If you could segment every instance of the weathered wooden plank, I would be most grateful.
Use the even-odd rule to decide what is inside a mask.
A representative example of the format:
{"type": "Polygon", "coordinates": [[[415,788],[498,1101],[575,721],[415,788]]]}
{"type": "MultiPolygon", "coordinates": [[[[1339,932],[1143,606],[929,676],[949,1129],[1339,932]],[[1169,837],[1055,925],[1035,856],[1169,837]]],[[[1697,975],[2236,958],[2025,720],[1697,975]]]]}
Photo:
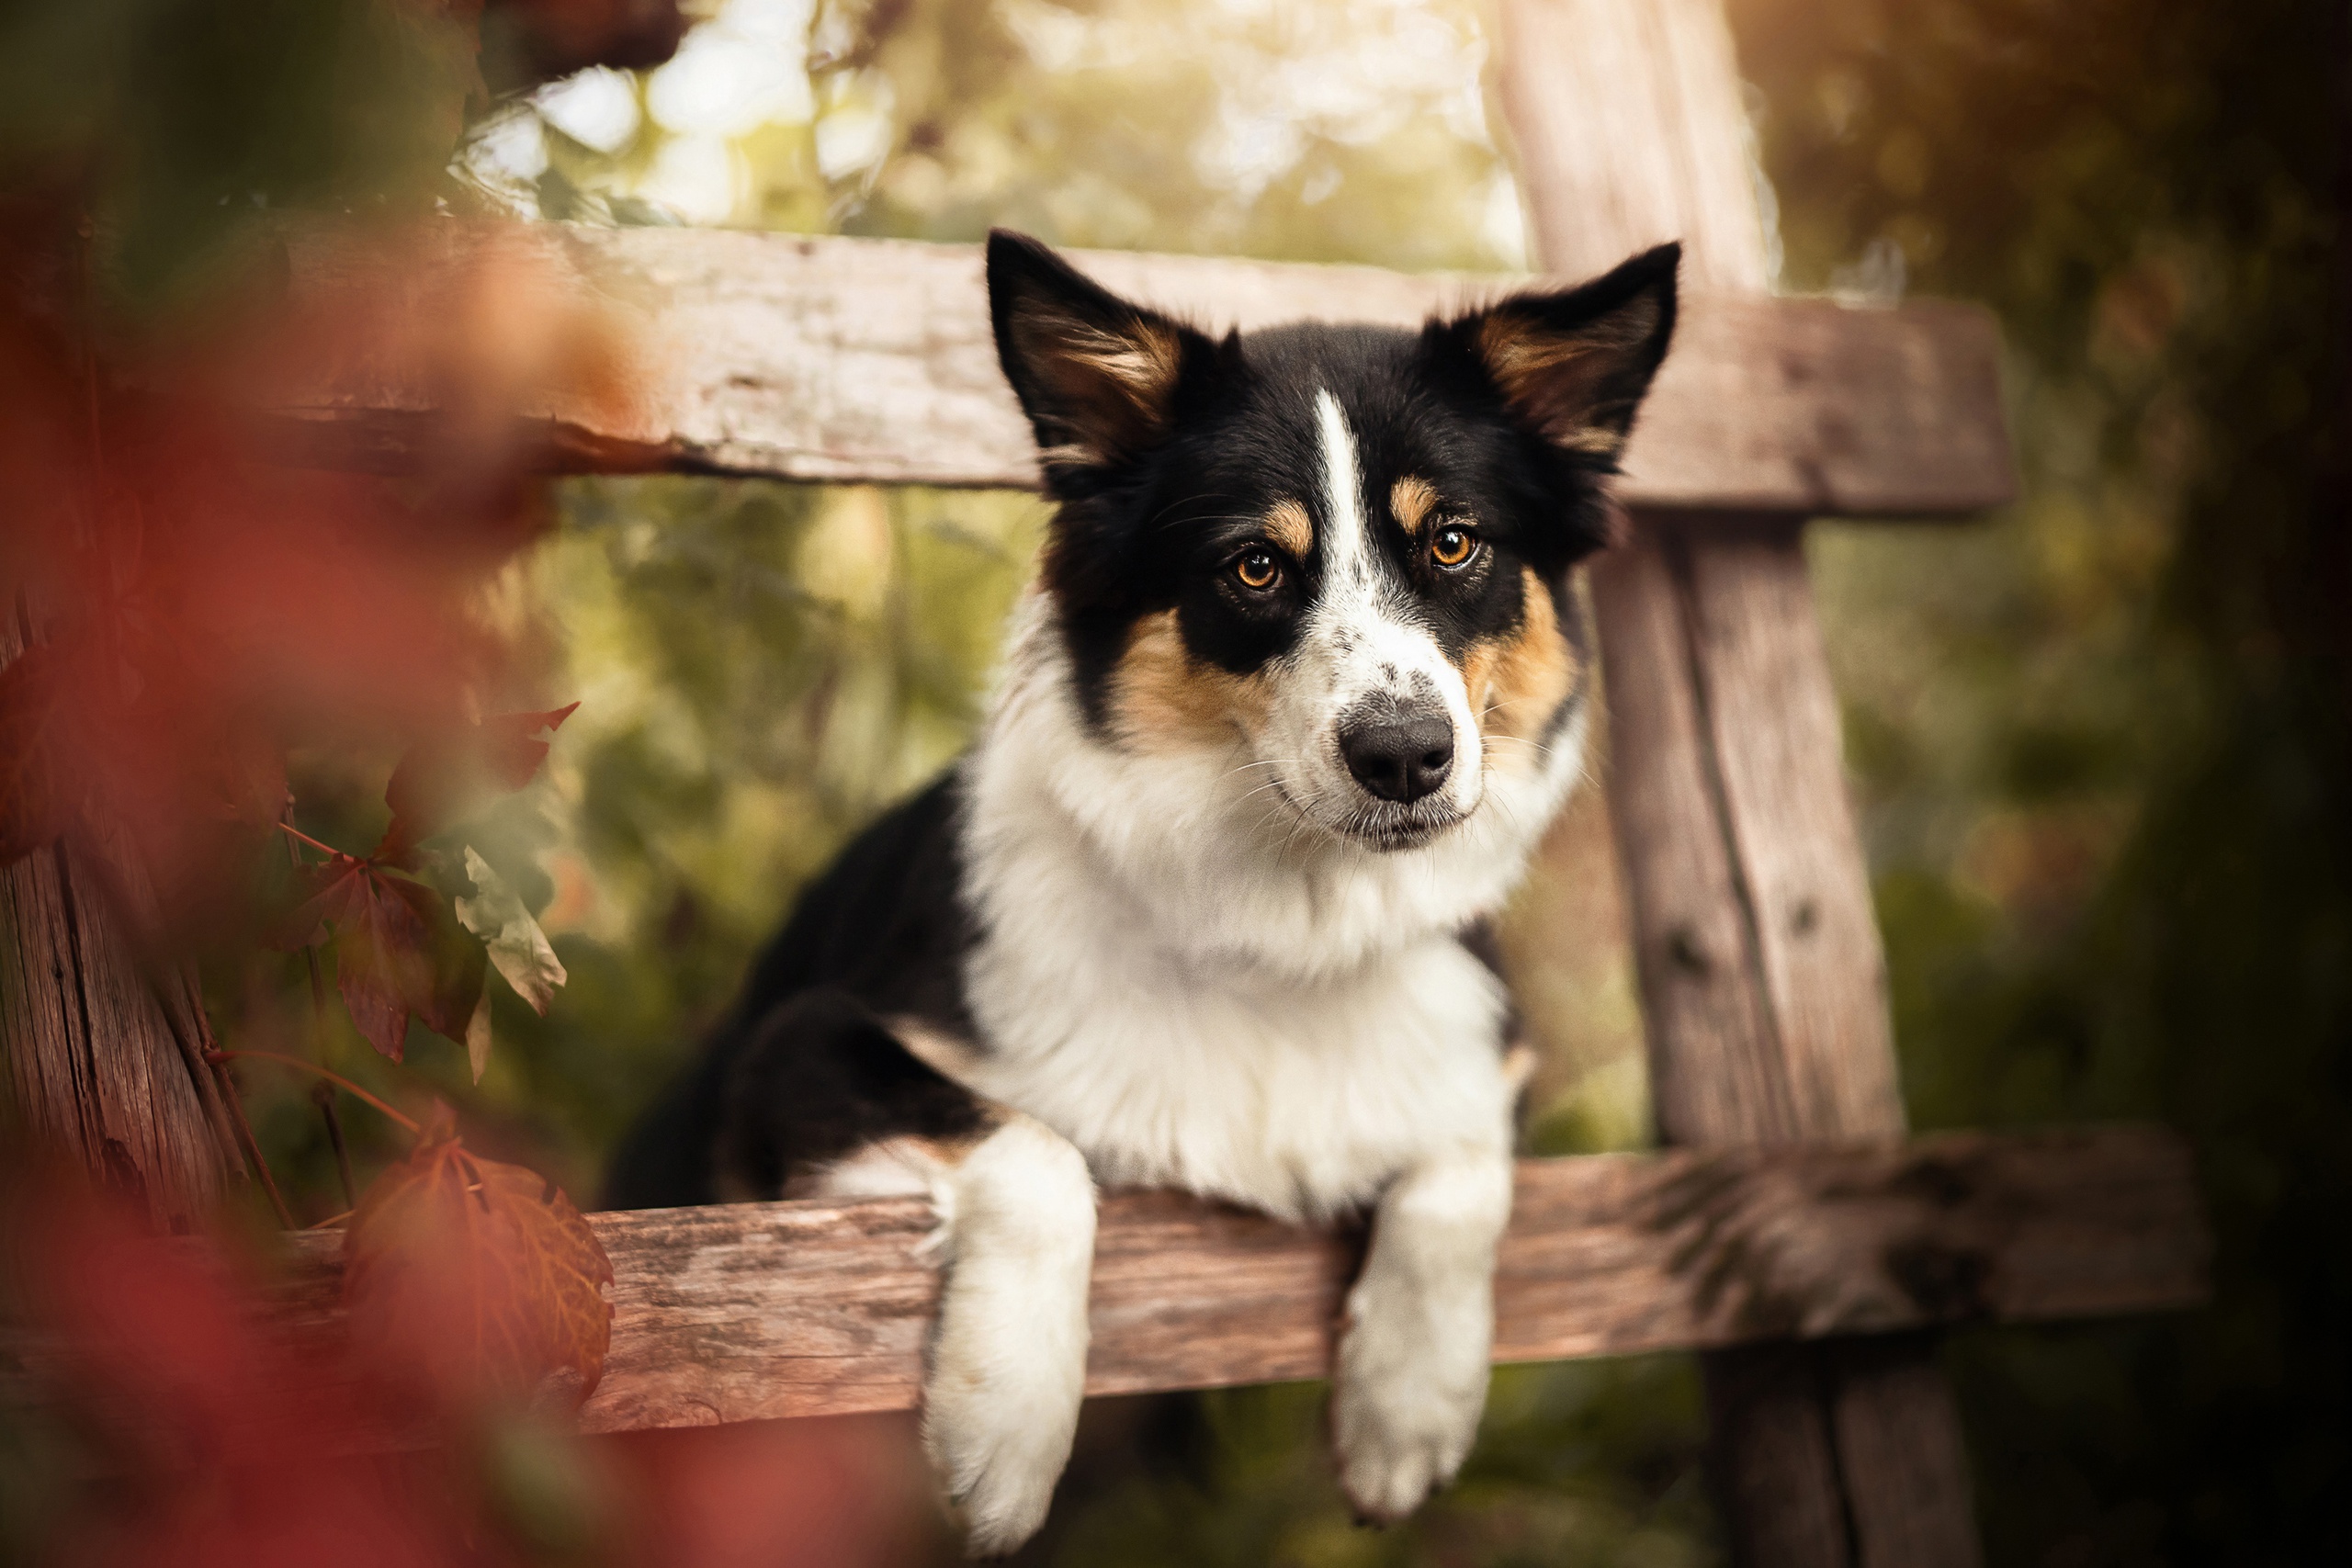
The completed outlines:
{"type": "MultiPolygon", "coordinates": [[[[1524,1161],[1497,1279],[1497,1359],[1530,1360],[1903,1330],[1964,1320],[2040,1320],[2183,1307],[2202,1299],[2207,1245],[2186,1151],[2170,1134],[2137,1127],[2023,1135],[1946,1134],[1904,1145],[1672,1153],[1524,1161]]],[[[926,1245],[932,1214],[921,1200],[745,1204],[590,1216],[616,1266],[614,1339],[604,1382],[582,1413],[589,1429],[616,1430],[911,1406],[941,1271],[926,1245]]],[[[1107,1393],[1321,1377],[1356,1242],[1162,1193],[1118,1193],[1104,1199],[1093,1281],[1090,1393],[1107,1393]]],[[[333,1327],[341,1238],[303,1233],[286,1310],[311,1333],[333,1327]]]]}
{"type": "Polygon", "coordinates": [[[1746,899],[1747,922],[1770,1025],[1767,1058],[1781,1077],[1784,1121],[1766,1122],[1758,1106],[1681,1133],[1709,1141],[1897,1134],[1906,1124],[1896,1073],[1883,959],[1863,852],[1850,807],[1842,755],[1842,725],[1796,525],[1784,519],[1697,531],[1679,519],[1655,519],[1648,531],[1677,581],[1706,733],[1702,742],[1720,779],[1722,820],[1746,899]]]}
{"type": "MultiPolygon", "coordinates": [[[[137,942],[115,895],[144,891],[121,886],[126,864],[106,878],[89,840],[49,844],[0,869],[0,1065],[12,1126],[32,1154],[77,1165],[169,1228],[190,1229],[209,1220],[222,1192],[243,1175],[215,1084],[174,1035],[191,1017],[186,1008],[168,1017],[142,971],[137,942]]],[[[24,629],[14,608],[0,615],[0,667],[11,662],[20,649],[24,629]]]]}
{"type": "MultiPolygon", "coordinates": [[[[533,407],[548,467],[566,469],[686,469],[806,479],[1025,487],[1037,483],[1033,441],[995,364],[978,247],[718,231],[449,223],[394,253],[358,231],[304,230],[288,243],[297,301],[399,298],[420,331],[377,333],[375,345],[273,391],[305,460],[396,468],[416,461],[436,441],[435,369],[413,345],[441,342],[453,292],[478,286],[477,263],[603,302],[629,322],[642,351],[635,395],[619,401],[584,390],[533,407]]],[[[1992,318],[1975,306],[1928,301],[1883,311],[1701,290],[1688,301],[1675,348],[1647,404],[1627,461],[1626,499],[1643,505],[1772,510],[1809,514],[1929,515],[1970,513],[2006,501],[2011,491],[1992,318]]],[[[1077,253],[1080,263],[1107,285],[1217,327],[1308,319],[1406,323],[1527,280],[1123,253],[1077,253]]]]}
{"type": "MultiPolygon", "coordinates": [[[[1612,711],[1611,799],[1623,853],[1661,1134],[1673,1143],[1736,1145],[1896,1134],[1905,1126],[1884,993],[1884,962],[1842,771],[1838,719],[1794,518],[1784,513],[1728,520],[1659,510],[1646,514],[1634,542],[1595,567],[1593,594],[1612,711]]],[[[1501,92],[1544,261],[1566,271],[1674,235],[1686,240],[1690,285],[1760,297],[1770,284],[1738,71],[1720,0],[1505,0],[1501,92]]],[[[1723,1350],[1707,1358],[1713,1467],[1736,1562],[1784,1568],[1974,1568],[1982,1562],[1957,1412],[1924,1340],[1882,1352],[1834,1346],[1723,1350]]],[[[1968,461],[2007,479],[2007,453],[1976,451],[1968,461]]]]}

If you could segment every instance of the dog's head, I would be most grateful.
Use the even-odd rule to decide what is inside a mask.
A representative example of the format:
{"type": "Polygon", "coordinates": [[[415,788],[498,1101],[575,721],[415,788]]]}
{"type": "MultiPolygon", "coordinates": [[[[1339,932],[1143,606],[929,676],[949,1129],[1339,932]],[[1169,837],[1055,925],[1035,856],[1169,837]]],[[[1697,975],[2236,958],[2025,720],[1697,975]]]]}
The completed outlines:
{"type": "Polygon", "coordinates": [[[1215,339],[1102,289],[1036,242],[999,231],[987,252],[992,316],[1001,365],[1035,429],[1056,514],[1043,567],[1088,727],[1100,742],[1135,753],[1217,748],[1255,794],[1274,796],[1329,835],[1385,850],[1426,844],[1476,813],[1497,772],[1534,771],[1589,682],[1568,580],[1571,567],[1608,541],[1604,486],[1673,331],[1677,247],[1660,247],[1574,289],[1521,295],[1420,330],[1302,325],[1215,339]]]}

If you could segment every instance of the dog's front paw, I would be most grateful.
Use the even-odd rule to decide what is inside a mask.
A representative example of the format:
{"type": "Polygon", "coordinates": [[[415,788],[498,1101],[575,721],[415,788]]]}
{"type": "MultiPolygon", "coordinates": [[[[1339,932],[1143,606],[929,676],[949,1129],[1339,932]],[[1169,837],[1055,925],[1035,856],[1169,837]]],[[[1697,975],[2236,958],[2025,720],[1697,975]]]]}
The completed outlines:
{"type": "Polygon", "coordinates": [[[1092,1182],[1079,1151],[1038,1123],[1015,1116],[965,1157],[942,1204],[953,1253],[924,1389],[922,1428],[925,1446],[967,1527],[969,1551],[978,1558],[1009,1553],[1034,1536],[1046,1518],[1057,1478],[1069,1457],[1082,1397],[1089,1333],[1087,1294],[1095,1221],[1092,1182]]]}
{"type": "Polygon", "coordinates": [[[1453,1478],[1473,1444],[1485,1402],[1490,1328],[1483,1292],[1449,1312],[1411,1311],[1409,1303],[1359,1291],[1336,1368],[1332,1411],[1333,1435],[1340,1484],[1360,1518],[1390,1525],[1410,1515],[1431,1493],[1453,1478]]]}
{"type": "Polygon", "coordinates": [[[1011,1553],[1035,1534],[1045,1520],[1059,1474],[1068,1461],[1075,1427],[1076,1402],[1029,1399],[1001,1382],[991,1388],[978,1378],[961,1378],[944,1367],[927,1390],[923,1426],[924,1443],[967,1529],[967,1550],[976,1559],[1011,1553]]]}

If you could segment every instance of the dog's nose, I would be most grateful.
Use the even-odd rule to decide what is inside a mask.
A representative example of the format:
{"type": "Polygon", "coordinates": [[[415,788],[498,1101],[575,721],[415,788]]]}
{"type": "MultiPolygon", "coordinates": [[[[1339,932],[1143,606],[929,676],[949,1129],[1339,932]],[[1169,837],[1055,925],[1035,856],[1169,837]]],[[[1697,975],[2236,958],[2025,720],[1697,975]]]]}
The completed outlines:
{"type": "Polygon", "coordinates": [[[1450,717],[1441,709],[1418,707],[1365,716],[1344,723],[1339,736],[1340,749],[1353,777],[1372,795],[1385,800],[1408,804],[1431,794],[1442,785],[1451,771],[1454,756],[1453,731],[1450,717]]]}

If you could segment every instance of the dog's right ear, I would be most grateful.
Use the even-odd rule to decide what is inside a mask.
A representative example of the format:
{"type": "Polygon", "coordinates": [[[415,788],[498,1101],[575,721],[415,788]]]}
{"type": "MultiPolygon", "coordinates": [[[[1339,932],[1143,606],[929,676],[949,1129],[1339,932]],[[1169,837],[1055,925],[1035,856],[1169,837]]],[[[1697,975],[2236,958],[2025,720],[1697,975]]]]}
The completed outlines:
{"type": "Polygon", "coordinates": [[[1035,430],[1049,489],[1059,494],[1133,461],[1166,440],[1173,426],[1177,396],[1188,367],[1204,367],[1216,352],[1204,335],[1165,316],[1123,300],[1080,274],[1043,243],[1010,231],[992,230],[987,245],[987,275],[995,339],[1001,364],[1035,430]]]}

